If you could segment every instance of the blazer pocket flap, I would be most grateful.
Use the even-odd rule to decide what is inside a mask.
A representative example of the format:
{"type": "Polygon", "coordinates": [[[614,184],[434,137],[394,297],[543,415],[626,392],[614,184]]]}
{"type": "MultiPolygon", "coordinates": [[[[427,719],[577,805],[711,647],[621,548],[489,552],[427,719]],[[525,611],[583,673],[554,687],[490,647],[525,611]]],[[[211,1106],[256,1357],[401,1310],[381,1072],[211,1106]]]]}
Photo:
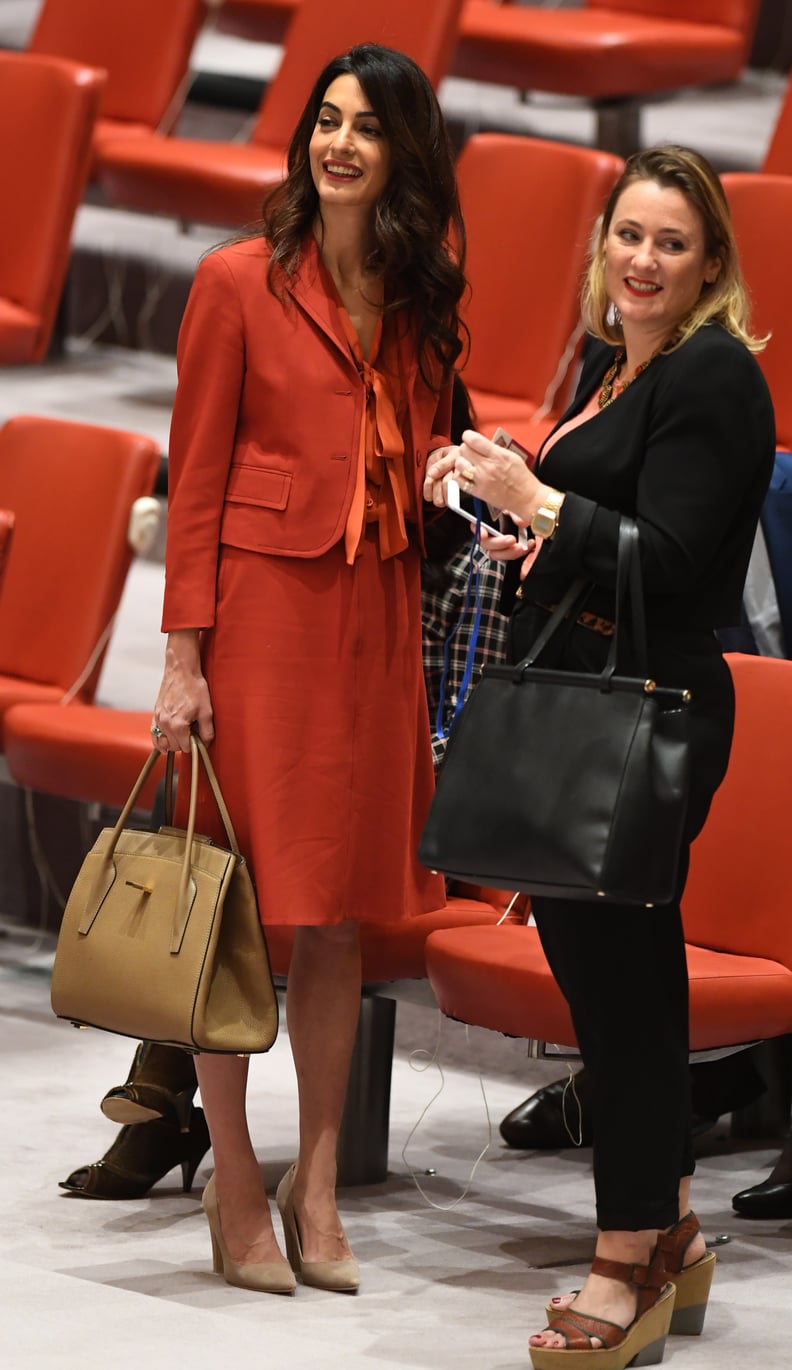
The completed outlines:
{"type": "Polygon", "coordinates": [[[285,509],[289,500],[292,478],[292,472],[255,466],[244,465],[232,467],[225,496],[227,502],[261,506],[279,510],[285,509]]]}

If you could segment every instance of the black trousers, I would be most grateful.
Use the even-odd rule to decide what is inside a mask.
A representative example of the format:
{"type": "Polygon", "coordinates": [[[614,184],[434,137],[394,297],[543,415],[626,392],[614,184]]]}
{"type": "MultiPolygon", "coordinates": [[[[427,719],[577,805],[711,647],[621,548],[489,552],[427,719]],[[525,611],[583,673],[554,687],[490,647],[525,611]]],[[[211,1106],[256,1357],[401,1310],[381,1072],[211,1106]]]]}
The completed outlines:
{"type": "MultiPolygon", "coordinates": [[[[569,1005],[583,1060],[591,1081],[597,1223],[601,1230],[636,1230],[667,1227],[678,1218],[678,1181],[693,1172],[690,1113],[688,981],[680,905],[688,868],[689,845],[703,825],[713,796],[726,771],[733,728],[734,700],[731,678],[714,635],[706,632],[650,633],[650,668],[658,683],[691,689],[691,791],[675,901],[645,910],[597,901],[533,898],[532,907],[547,960],[569,1005]]],[[[575,670],[600,670],[608,642],[587,628],[576,626],[554,650],[552,664],[575,670]]],[[[512,621],[511,656],[518,661],[526,652],[547,615],[529,605],[518,609],[512,621]]]]}

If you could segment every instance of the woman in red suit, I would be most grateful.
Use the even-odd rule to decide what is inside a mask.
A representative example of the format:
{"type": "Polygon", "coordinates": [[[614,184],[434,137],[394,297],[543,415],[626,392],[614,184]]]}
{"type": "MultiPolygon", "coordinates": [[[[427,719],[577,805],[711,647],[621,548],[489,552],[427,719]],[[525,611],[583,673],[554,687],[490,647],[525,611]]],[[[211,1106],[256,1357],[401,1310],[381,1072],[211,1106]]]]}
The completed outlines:
{"type": "MultiPolygon", "coordinates": [[[[410,917],[444,904],[443,881],[420,867],[414,855],[434,784],[421,659],[420,584],[424,475],[427,455],[448,442],[452,369],[459,352],[463,233],[448,138],[434,92],[420,69],[404,54],[364,44],[329,63],[318,79],[290,144],[287,180],[268,198],[259,232],[212,253],[201,262],[186,310],[178,347],[179,380],[169,447],[169,521],[163,630],[168,633],[164,676],[151,728],[159,749],[187,750],[192,727],[208,744],[242,847],[251,860],[263,922],[296,926],[287,997],[288,1027],[299,1082],[300,1156],[277,1189],[291,1266],[279,1251],[245,1118],[246,1060],[199,1055],[197,1069],[216,1169],[204,1196],[216,1268],[231,1283],[273,1292],[292,1292],[295,1272],[323,1289],[355,1289],[359,1275],[335,1207],[335,1152],[361,993],[358,922],[410,917]]],[[[203,831],[214,827],[210,795],[205,794],[203,831]]]]}

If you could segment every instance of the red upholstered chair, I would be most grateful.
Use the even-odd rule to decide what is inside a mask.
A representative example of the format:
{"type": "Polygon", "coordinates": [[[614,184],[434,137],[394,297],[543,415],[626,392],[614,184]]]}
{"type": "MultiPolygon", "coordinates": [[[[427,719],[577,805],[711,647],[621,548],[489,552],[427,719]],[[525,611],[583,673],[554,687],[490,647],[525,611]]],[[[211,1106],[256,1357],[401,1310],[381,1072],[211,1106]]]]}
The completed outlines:
{"type": "Polygon", "coordinates": [[[640,145],[639,112],[642,101],[690,86],[708,86],[736,80],[744,69],[757,20],[759,0],[584,0],[581,8],[559,8],[475,0],[466,0],[460,27],[460,38],[452,69],[455,75],[532,90],[582,97],[593,102],[598,116],[597,144],[626,156],[640,145]]]}
{"type": "MultiPolygon", "coordinates": [[[[691,988],[690,1005],[691,1044],[693,1051],[733,1046],[792,1032],[792,866],[788,858],[788,793],[792,762],[792,661],[735,654],[729,658],[737,700],[734,743],[727,776],[715,797],[706,826],[694,844],[683,910],[691,988]]],[[[501,926],[433,932],[426,944],[427,973],[439,1005],[451,1017],[515,1036],[574,1046],[575,1038],[567,1006],[551,974],[533,927],[501,926]]]]}
{"type": "Polygon", "coordinates": [[[273,43],[283,43],[290,23],[302,0],[221,0],[217,23],[220,31],[254,41],[273,43]]]}
{"type": "MultiPolygon", "coordinates": [[[[12,778],[22,786],[46,794],[119,808],[123,805],[151,749],[150,733],[151,711],[129,711],[77,703],[65,706],[38,703],[13,705],[5,716],[5,760],[12,778]]],[[[511,896],[502,892],[471,889],[449,900],[445,908],[393,925],[368,924],[362,927],[363,981],[373,984],[425,977],[424,944],[429,934],[439,928],[497,921],[511,896]]],[[[274,974],[287,976],[293,943],[293,928],[273,925],[267,935],[274,974]]],[[[152,799],[157,774],[146,793],[152,799]]]]}
{"type": "Polygon", "coordinates": [[[792,371],[792,283],[787,272],[778,270],[778,264],[785,259],[792,229],[792,176],[743,173],[729,173],[722,178],[731,208],[742,266],[752,301],[752,330],[759,335],[772,334],[766,349],[757,356],[771,391],[775,413],[778,447],[792,450],[792,389],[789,382],[792,371]]]}
{"type": "Polygon", "coordinates": [[[785,93],[762,166],[762,172],[769,175],[779,175],[792,176],[792,75],[788,82],[785,93]]]}
{"type": "Polygon", "coordinates": [[[592,228],[623,165],[621,159],[599,150],[503,134],[485,133],[470,137],[458,159],[458,180],[468,236],[467,274],[472,288],[465,314],[471,337],[470,356],[464,374],[482,431],[489,435],[500,424],[529,449],[535,452],[568,400],[583,337],[579,322],[579,298],[592,228]]]}
{"type": "Polygon", "coordinates": [[[0,509],[0,587],[4,577],[8,562],[13,535],[15,520],[13,511],[6,509],[0,509]]]}
{"type": "Polygon", "coordinates": [[[435,84],[445,74],[453,49],[461,0],[433,0],[432,5],[394,4],[392,0],[302,0],[290,27],[281,65],[266,90],[248,142],[218,142],[151,136],[107,143],[103,148],[98,176],[108,202],[136,210],[173,215],[184,220],[238,226],[257,219],[265,193],[283,178],[286,149],[314,80],[327,60],[359,41],[377,41],[402,50],[415,59],[435,84]]]}
{"type": "Polygon", "coordinates": [[[0,51],[0,180],[4,204],[0,217],[0,364],[19,364],[40,361],[48,350],[69,259],[72,224],[89,176],[91,140],[105,75],[67,61],[0,51]]]}
{"type": "Polygon", "coordinates": [[[106,71],[107,81],[94,134],[94,148],[99,149],[107,138],[131,137],[156,130],[169,131],[182,107],[191,51],[208,9],[204,0],[114,0],[43,0],[27,49],[32,53],[68,58],[106,71]]]}
{"type": "MultiPolygon", "coordinates": [[[[151,750],[151,709],[143,711],[124,710],[74,702],[68,705],[40,703],[18,703],[7,710],[4,722],[5,761],[12,778],[26,788],[53,796],[121,809],[151,750]]],[[[140,808],[152,807],[158,781],[165,775],[163,768],[152,776],[141,794],[140,808]]]]}
{"type": "Polygon", "coordinates": [[[126,536],[134,500],[153,491],[160,459],[159,444],[148,437],[94,425],[42,417],[22,416],[8,420],[0,430],[0,505],[15,512],[14,543],[0,599],[0,735],[6,709],[18,702],[58,702],[73,689],[78,700],[93,699],[109,630],[121,596],[132,553],[126,536]]]}
{"type": "MultiPolygon", "coordinates": [[[[426,978],[424,947],[429,934],[439,928],[465,927],[498,921],[508,898],[500,891],[468,891],[450,899],[442,909],[393,925],[362,926],[362,968],[364,985],[359,1026],[338,1150],[340,1183],[348,1184],[380,1183],[387,1173],[390,1087],[396,1009],[393,982],[426,978]]],[[[5,719],[6,764],[13,779],[26,788],[62,798],[95,801],[120,809],[150,750],[150,711],[128,712],[88,705],[19,704],[9,709],[5,719]]],[[[284,981],[288,971],[294,934],[290,927],[268,927],[267,938],[274,975],[284,981]]],[[[141,796],[141,806],[153,804],[157,773],[141,796]]]]}

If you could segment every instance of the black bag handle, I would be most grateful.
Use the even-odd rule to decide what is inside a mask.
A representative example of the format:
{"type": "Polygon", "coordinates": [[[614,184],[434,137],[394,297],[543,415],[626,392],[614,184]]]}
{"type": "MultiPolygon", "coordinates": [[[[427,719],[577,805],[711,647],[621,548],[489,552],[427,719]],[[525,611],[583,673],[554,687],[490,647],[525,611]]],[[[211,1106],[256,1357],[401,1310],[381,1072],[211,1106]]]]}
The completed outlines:
{"type": "Polygon", "coordinates": [[[628,601],[631,612],[632,639],[638,673],[646,678],[648,671],[648,658],[642,576],[640,562],[639,531],[635,520],[626,516],[620,516],[617,568],[615,625],[605,670],[609,679],[615,672],[618,654],[619,623],[624,621],[624,612],[628,601]]]}
{"type": "MultiPolygon", "coordinates": [[[[633,642],[638,672],[645,677],[648,671],[648,658],[642,576],[640,563],[639,530],[634,519],[622,514],[620,518],[617,563],[615,622],[607,659],[600,678],[603,688],[607,688],[616,671],[618,659],[619,625],[628,600],[630,612],[633,642]]],[[[592,587],[592,583],[580,576],[570,586],[526,654],[514,668],[514,679],[519,681],[525,670],[535,665],[540,654],[568,617],[576,618],[592,587]]]]}

